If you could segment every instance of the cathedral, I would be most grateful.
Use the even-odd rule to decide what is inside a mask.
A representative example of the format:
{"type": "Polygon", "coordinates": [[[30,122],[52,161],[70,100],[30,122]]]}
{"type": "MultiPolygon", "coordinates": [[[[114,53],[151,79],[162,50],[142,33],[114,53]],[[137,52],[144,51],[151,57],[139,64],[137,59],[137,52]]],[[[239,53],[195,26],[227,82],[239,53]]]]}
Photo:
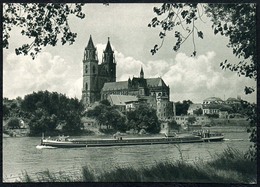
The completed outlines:
{"type": "Polygon", "coordinates": [[[140,73],[139,77],[130,78],[126,81],[122,81],[116,82],[116,63],[114,53],[114,51],[112,50],[109,38],[106,47],[104,51],[103,50],[102,62],[99,64],[97,56],[97,50],[93,43],[91,35],[84,52],[83,65],[83,79],[82,102],[87,106],[88,106],[97,101],[108,99],[109,95],[125,96],[136,96],[139,98],[144,98],[149,102],[151,106],[157,110],[157,114],[160,119],[166,119],[173,115],[173,102],[169,102],[170,94],[170,88],[165,83],[162,78],[145,78],[143,68],[141,67],[140,73]]]}
{"type": "Polygon", "coordinates": [[[85,105],[88,105],[95,102],[96,101],[100,101],[101,99],[101,91],[104,85],[104,83],[111,82],[115,82],[116,80],[116,64],[113,50],[112,50],[109,39],[108,37],[108,42],[106,48],[103,53],[102,62],[103,63],[99,64],[97,54],[97,50],[93,43],[91,35],[87,46],[86,48],[85,48],[83,60],[83,81],[82,100],[85,105]]]}

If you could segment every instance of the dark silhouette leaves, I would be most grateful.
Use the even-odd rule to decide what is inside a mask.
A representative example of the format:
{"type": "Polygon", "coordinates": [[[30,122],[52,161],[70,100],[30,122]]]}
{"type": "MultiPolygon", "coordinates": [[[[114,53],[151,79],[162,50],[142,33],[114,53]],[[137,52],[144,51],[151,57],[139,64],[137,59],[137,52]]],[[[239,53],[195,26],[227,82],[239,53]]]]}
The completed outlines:
{"type": "Polygon", "coordinates": [[[198,37],[202,39],[203,39],[203,35],[202,31],[198,31],[197,34],[198,32],[198,37]]]}
{"type": "MultiPolygon", "coordinates": [[[[154,28],[156,27],[160,27],[164,31],[159,34],[160,39],[162,39],[161,44],[159,48],[155,48],[151,50],[152,55],[153,55],[162,47],[163,41],[166,35],[166,32],[174,30],[175,32],[176,43],[172,46],[174,51],[178,51],[180,48],[182,43],[185,42],[188,37],[190,37],[196,28],[194,23],[199,17],[200,16],[197,10],[197,4],[193,4],[187,3],[184,4],[180,3],[165,3],[160,7],[154,7],[154,11],[158,17],[154,17],[148,25],[148,27],[154,28]],[[183,29],[182,31],[177,30],[176,27],[177,25],[183,29]],[[189,25],[191,25],[192,29],[190,29],[189,25]],[[165,17],[166,14],[166,19],[165,17]],[[164,16],[162,17],[159,16],[164,16]]],[[[197,31],[198,33],[198,37],[203,38],[203,35],[202,31],[197,31]]],[[[195,48],[194,46],[194,51],[196,51],[195,48]]],[[[197,53],[193,53],[193,55],[195,54],[197,53]]],[[[194,35],[191,36],[194,37],[194,35]]],[[[195,47],[195,42],[194,45],[195,47]]]]}
{"type": "Polygon", "coordinates": [[[69,43],[70,45],[74,43],[77,36],[77,34],[72,32],[69,26],[68,21],[68,15],[74,15],[82,20],[86,16],[82,11],[83,3],[70,4],[52,3],[7,3],[3,5],[3,48],[8,48],[10,35],[9,33],[14,26],[22,28],[21,34],[27,37],[32,39],[30,44],[25,44],[15,50],[16,54],[18,55],[22,54],[27,55],[29,52],[33,59],[42,50],[42,46],[56,46],[59,39],[62,45],[69,43]]]}
{"type": "Polygon", "coordinates": [[[202,15],[202,10],[211,19],[213,32],[215,34],[219,34],[229,38],[229,44],[226,46],[233,49],[233,54],[242,59],[236,63],[233,64],[226,61],[221,63],[220,66],[223,69],[228,69],[232,71],[237,72],[239,76],[243,76],[255,79],[256,80],[257,75],[256,71],[257,67],[256,50],[256,5],[252,3],[246,4],[202,4],[204,5],[185,3],[165,3],[160,6],[153,9],[157,16],[152,19],[148,26],[151,27],[159,27],[163,30],[159,33],[159,37],[161,40],[161,45],[157,45],[151,50],[152,56],[162,47],[167,31],[174,31],[175,40],[172,49],[176,52],[180,49],[183,43],[190,37],[192,38],[193,48],[192,56],[196,56],[197,53],[194,32],[197,32],[197,37],[203,39],[204,37],[203,31],[199,30],[196,25],[196,21],[200,20],[202,15]]]}
{"type": "MultiPolygon", "coordinates": [[[[257,78],[257,66],[256,43],[256,3],[251,3],[213,4],[191,4],[187,3],[183,4],[175,3],[165,3],[160,6],[153,9],[157,16],[151,21],[149,25],[155,27],[160,27],[165,35],[159,34],[161,41],[160,47],[155,46],[151,51],[153,55],[162,47],[167,31],[173,31],[175,39],[173,42],[173,49],[175,52],[179,50],[181,46],[187,39],[191,37],[193,45],[193,52],[191,56],[196,56],[197,53],[195,41],[195,32],[197,32],[197,37],[203,39],[204,37],[203,32],[198,29],[196,24],[198,20],[201,20],[202,14],[205,13],[211,19],[212,25],[212,30],[214,34],[219,34],[228,38],[229,40],[227,47],[232,49],[234,55],[238,58],[237,62],[230,63],[226,60],[220,63],[220,67],[224,70],[229,70],[235,72],[240,76],[244,76],[256,80],[257,78]]],[[[248,115],[252,130],[251,132],[250,141],[256,143],[256,132],[255,134],[256,121],[254,118],[255,112],[252,110],[252,114],[248,115]]],[[[253,144],[252,151],[249,155],[256,159],[256,144],[253,144]]],[[[252,93],[256,90],[251,87],[245,87],[245,93],[248,94],[252,93]]]]}

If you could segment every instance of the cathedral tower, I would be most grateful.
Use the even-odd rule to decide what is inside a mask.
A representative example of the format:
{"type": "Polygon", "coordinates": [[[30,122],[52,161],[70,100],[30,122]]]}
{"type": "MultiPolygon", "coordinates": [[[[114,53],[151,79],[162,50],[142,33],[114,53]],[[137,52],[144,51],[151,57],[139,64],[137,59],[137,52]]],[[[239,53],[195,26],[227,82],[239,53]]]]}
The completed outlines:
{"type": "Polygon", "coordinates": [[[103,55],[102,64],[107,68],[105,68],[107,72],[107,82],[115,82],[116,80],[116,64],[114,54],[114,52],[111,47],[109,38],[108,36],[108,40],[107,45],[103,53],[103,55]]]}
{"type": "Polygon", "coordinates": [[[101,91],[105,83],[110,82],[116,82],[116,64],[115,59],[114,52],[111,47],[109,37],[108,40],[105,50],[103,51],[102,62],[99,66],[99,90],[101,91]]]}
{"type": "Polygon", "coordinates": [[[82,97],[82,101],[85,105],[88,104],[92,103],[98,100],[100,96],[100,92],[98,90],[98,60],[97,55],[96,48],[93,43],[91,35],[90,34],[90,39],[89,39],[87,47],[85,48],[83,60],[83,82],[82,97]]]}

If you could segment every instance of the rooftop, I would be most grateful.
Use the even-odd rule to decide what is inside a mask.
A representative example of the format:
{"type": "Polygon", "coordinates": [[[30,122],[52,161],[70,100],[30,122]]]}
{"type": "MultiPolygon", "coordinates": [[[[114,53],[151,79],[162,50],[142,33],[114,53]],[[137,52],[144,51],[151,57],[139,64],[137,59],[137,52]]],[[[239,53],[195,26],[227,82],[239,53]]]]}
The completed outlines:
{"type": "MultiPolygon", "coordinates": [[[[105,91],[111,90],[128,89],[128,81],[121,81],[117,82],[109,82],[105,83],[102,90],[105,91]]],[[[141,80],[146,80],[147,84],[147,87],[161,87],[159,86],[167,87],[167,86],[164,82],[162,78],[151,78],[143,79],[134,77],[132,80],[132,81],[137,82],[141,80]]]]}
{"type": "Polygon", "coordinates": [[[147,86],[150,87],[162,86],[166,86],[166,85],[162,79],[163,78],[148,78],[146,79],[147,81],[147,86]]]}
{"type": "Polygon", "coordinates": [[[102,89],[103,91],[112,90],[127,89],[128,89],[128,81],[121,81],[119,82],[109,82],[105,83],[102,89]]]}
{"type": "Polygon", "coordinates": [[[208,98],[207,98],[203,101],[223,101],[223,100],[217,97],[210,97],[208,98]]]}
{"type": "Polygon", "coordinates": [[[111,95],[110,94],[109,99],[112,105],[118,105],[116,106],[121,105],[125,105],[126,102],[134,101],[138,101],[138,98],[136,96],[126,95],[111,95]]]}

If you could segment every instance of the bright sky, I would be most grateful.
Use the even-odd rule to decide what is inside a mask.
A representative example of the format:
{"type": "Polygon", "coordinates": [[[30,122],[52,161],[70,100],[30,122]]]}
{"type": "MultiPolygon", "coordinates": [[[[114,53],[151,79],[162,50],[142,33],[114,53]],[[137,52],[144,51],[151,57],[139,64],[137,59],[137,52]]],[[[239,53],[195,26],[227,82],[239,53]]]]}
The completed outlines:
{"type": "Polygon", "coordinates": [[[11,99],[42,90],[54,91],[68,95],[66,96],[81,98],[82,84],[82,67],[83,52],[91,34],[94,43],[98,50],[99,61],[100,60],[109,36],[114,51],[117,64],[117,81],[126,81],[129,77],[138,76],[142,65],[145,77],[162,77],[166,84],[170,86],[171,100],[175,102],[189,99],[196,103],[202,102],[206,98],[214,96],[223,99],[240,96],[245,100],[256,103],[256,94],[244,95],[244,86],[252,86],[256,87],[256,82],[244,77],[240,77],[235,73],[228,70],[224,71],[219,67],[219,63],[227,59],[233,62],[238,62],[232,53],[232,49],[226,47],[228,42],[227,38],[213,34],[211,27],[211,22],[204,16],[205,23],[201,22],[197,25],[198,29],[204,31],[204,40],[196,38],[197,57],[190,57],[193,51],[193,43],[188,39],[177,53],[172,50],[174,43],[173,32],[168,34],[163,46],[155,55],[151,55],[150,51],[154,45],[160,43],[159,34],[160,30],[148,27],[147,25],[155,15],[153,11],[153,6],[158,6],[161,4],[111,4],[108,6],[101,4],[87,4],[84,9],[87,18],[82,20],[72,17],[69,18],[70,29],[78,34],[76,41],[73,45],[58,46],[45,48],[35,60],[32,60],[30,56],[16,56],[14,49],[27,42],[27,39],[19,34],[19,30],[14,28],[11,34],[10,45],[9,50],[3,49],[3,96],[11,99]]]}

